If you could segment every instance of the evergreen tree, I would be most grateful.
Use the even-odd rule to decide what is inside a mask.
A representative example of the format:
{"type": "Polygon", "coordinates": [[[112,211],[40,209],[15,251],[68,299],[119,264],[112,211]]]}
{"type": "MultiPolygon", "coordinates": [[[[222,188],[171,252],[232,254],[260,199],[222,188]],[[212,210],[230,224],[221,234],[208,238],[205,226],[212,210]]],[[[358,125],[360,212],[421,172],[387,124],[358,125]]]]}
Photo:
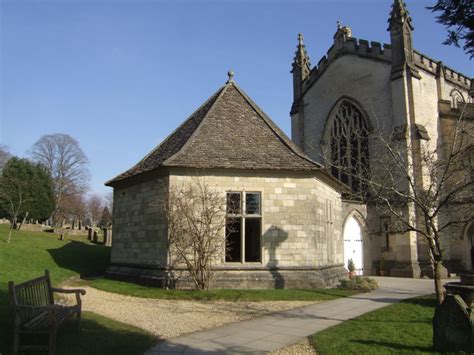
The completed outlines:
{"type": "Polygon", "coordinates": [[[49,218],[54,208],[53,186],[51,177],[44,167],[38,164],[34,164],[25,159],[12,157],[5,165],[0,178],[0,205],[2,210],[2,214],[10,219],[22,219],[28,212],[28,218],[35,220],[43,221],[49,218]],[[12,211],[16,211],[16,216],[12,216],[12,211]]]}
{"type": "Polygon", "coordinates": [[[105,206],[102,212],[101,218],[99,224],[102,227],[108,227],[112,222],[112,217],[110,212],[107,206],[105,206]]]}
{"type": "Polygon", "coordinates": [[[448,36],[446,40],[443,44],[454,45],[460,48],[460,42],[463,42],[463,48],[466,53],[470,55],[471,59],[474,57],[474,7],[471,0],[438,0],[434,6],[428,7],[432,12],[437,12],[437,22],[438,22],[446,26],[448,30],[448,36]]]}

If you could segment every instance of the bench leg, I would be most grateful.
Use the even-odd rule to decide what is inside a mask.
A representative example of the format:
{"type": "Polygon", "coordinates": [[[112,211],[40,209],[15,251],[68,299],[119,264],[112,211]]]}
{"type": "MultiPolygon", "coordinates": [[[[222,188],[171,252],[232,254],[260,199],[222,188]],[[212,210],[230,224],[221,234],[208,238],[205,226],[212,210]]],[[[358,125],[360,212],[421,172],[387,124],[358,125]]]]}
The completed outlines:
{"type": "Polygon", "coordinates": [[[49,353],[50,355],[54,355],[55,354],[56,346],[56,332],[57,334],[56,328],[53,328],[50,333],[49,340],[49,353]]]}
{"type": "Polygon", "coordinates": [[[81,312],[80,310],[77,314],[77,331],[80,331],[81,317],[81,312]]]}
{"type": "Polygon", "coordinates": [[[19,351],[19,344],[20,336],[19,332],[15,330],[14,332],[13,345],[13,355],[17,355],[19,351]]]}

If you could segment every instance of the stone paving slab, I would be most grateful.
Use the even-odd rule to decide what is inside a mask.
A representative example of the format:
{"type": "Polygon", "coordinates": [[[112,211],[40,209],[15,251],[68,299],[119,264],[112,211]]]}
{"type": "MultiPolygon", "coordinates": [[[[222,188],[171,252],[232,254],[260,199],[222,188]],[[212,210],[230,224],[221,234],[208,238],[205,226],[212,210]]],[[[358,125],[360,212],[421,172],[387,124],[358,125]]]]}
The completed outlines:
{"type": "Polygon", "coordinates": [[[380,288],[372,292],[315,304],[298,309],[278,313],[202,331],[179,337],[159,343],[149,350],[145,355],[164,354],[241,354],[245,353],[262,354],[282,348],[298,342],[307,336],[368,312],[390,305],[404,299],[434,293],[433,281],[424,279],[413,279],[373,277],[378,281],[380,288]]]}

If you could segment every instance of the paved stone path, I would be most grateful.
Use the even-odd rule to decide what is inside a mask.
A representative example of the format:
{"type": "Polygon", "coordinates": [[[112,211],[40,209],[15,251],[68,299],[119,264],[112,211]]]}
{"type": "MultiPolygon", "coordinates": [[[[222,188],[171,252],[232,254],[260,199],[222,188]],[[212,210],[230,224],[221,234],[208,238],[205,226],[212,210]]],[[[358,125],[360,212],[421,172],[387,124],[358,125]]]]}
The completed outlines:
{"type": "Polygon", "coordinates": [[[310,335],[317,332],[363,314],[386,306],[404,299],[434,293],[433,281],[425,279],[413,279],[373,277],[378,281],[380,288],[372,292],[320,303],[284,312],[277,313],[246,321],[231,324],[198,332],[175,338],[159,343],[148,351],[146,355],[161,354],[202,354],[206,353],[219,354],[232,354],[245,353],[262,354],[285,347],[297,342],[310,335]]]}

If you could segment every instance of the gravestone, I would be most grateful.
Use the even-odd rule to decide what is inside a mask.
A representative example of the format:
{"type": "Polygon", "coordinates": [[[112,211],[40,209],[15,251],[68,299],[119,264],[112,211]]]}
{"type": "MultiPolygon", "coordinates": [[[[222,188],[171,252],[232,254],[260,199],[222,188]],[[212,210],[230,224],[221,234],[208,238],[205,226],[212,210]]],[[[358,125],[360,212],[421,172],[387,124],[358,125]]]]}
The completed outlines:
{"type": "Polygon", "coordinates": [[[464,351],[470,353],[474,353],[474,329],[473,325],[474,321],[474,314],[472,311],[474,303],[474,273],[472,270],[460,274],[460,282],[451,282],[444,285],[447,292],[445,299],[441,305],[438,305],[435,311],[435,316],[433,320],[433,345],[436,351],[464,351]]]}
{"type": "Polygon", "coordinates": [[[103,234],[104,236],[103,241],[104,245],[108,245],[108,229],[106,228],[101,229],[103,230],[103,234]]]}
{"type": "Polygon", "coordinates": [[[447,352],[457,352],[462,351],[470,353],[474,351],[473,342],[473,316],[470,309],[459,295],[448,294],[442,304],[437,306],[435,311],[435,315],[433,319],[433,346],[436,351],[447,352]]]}

